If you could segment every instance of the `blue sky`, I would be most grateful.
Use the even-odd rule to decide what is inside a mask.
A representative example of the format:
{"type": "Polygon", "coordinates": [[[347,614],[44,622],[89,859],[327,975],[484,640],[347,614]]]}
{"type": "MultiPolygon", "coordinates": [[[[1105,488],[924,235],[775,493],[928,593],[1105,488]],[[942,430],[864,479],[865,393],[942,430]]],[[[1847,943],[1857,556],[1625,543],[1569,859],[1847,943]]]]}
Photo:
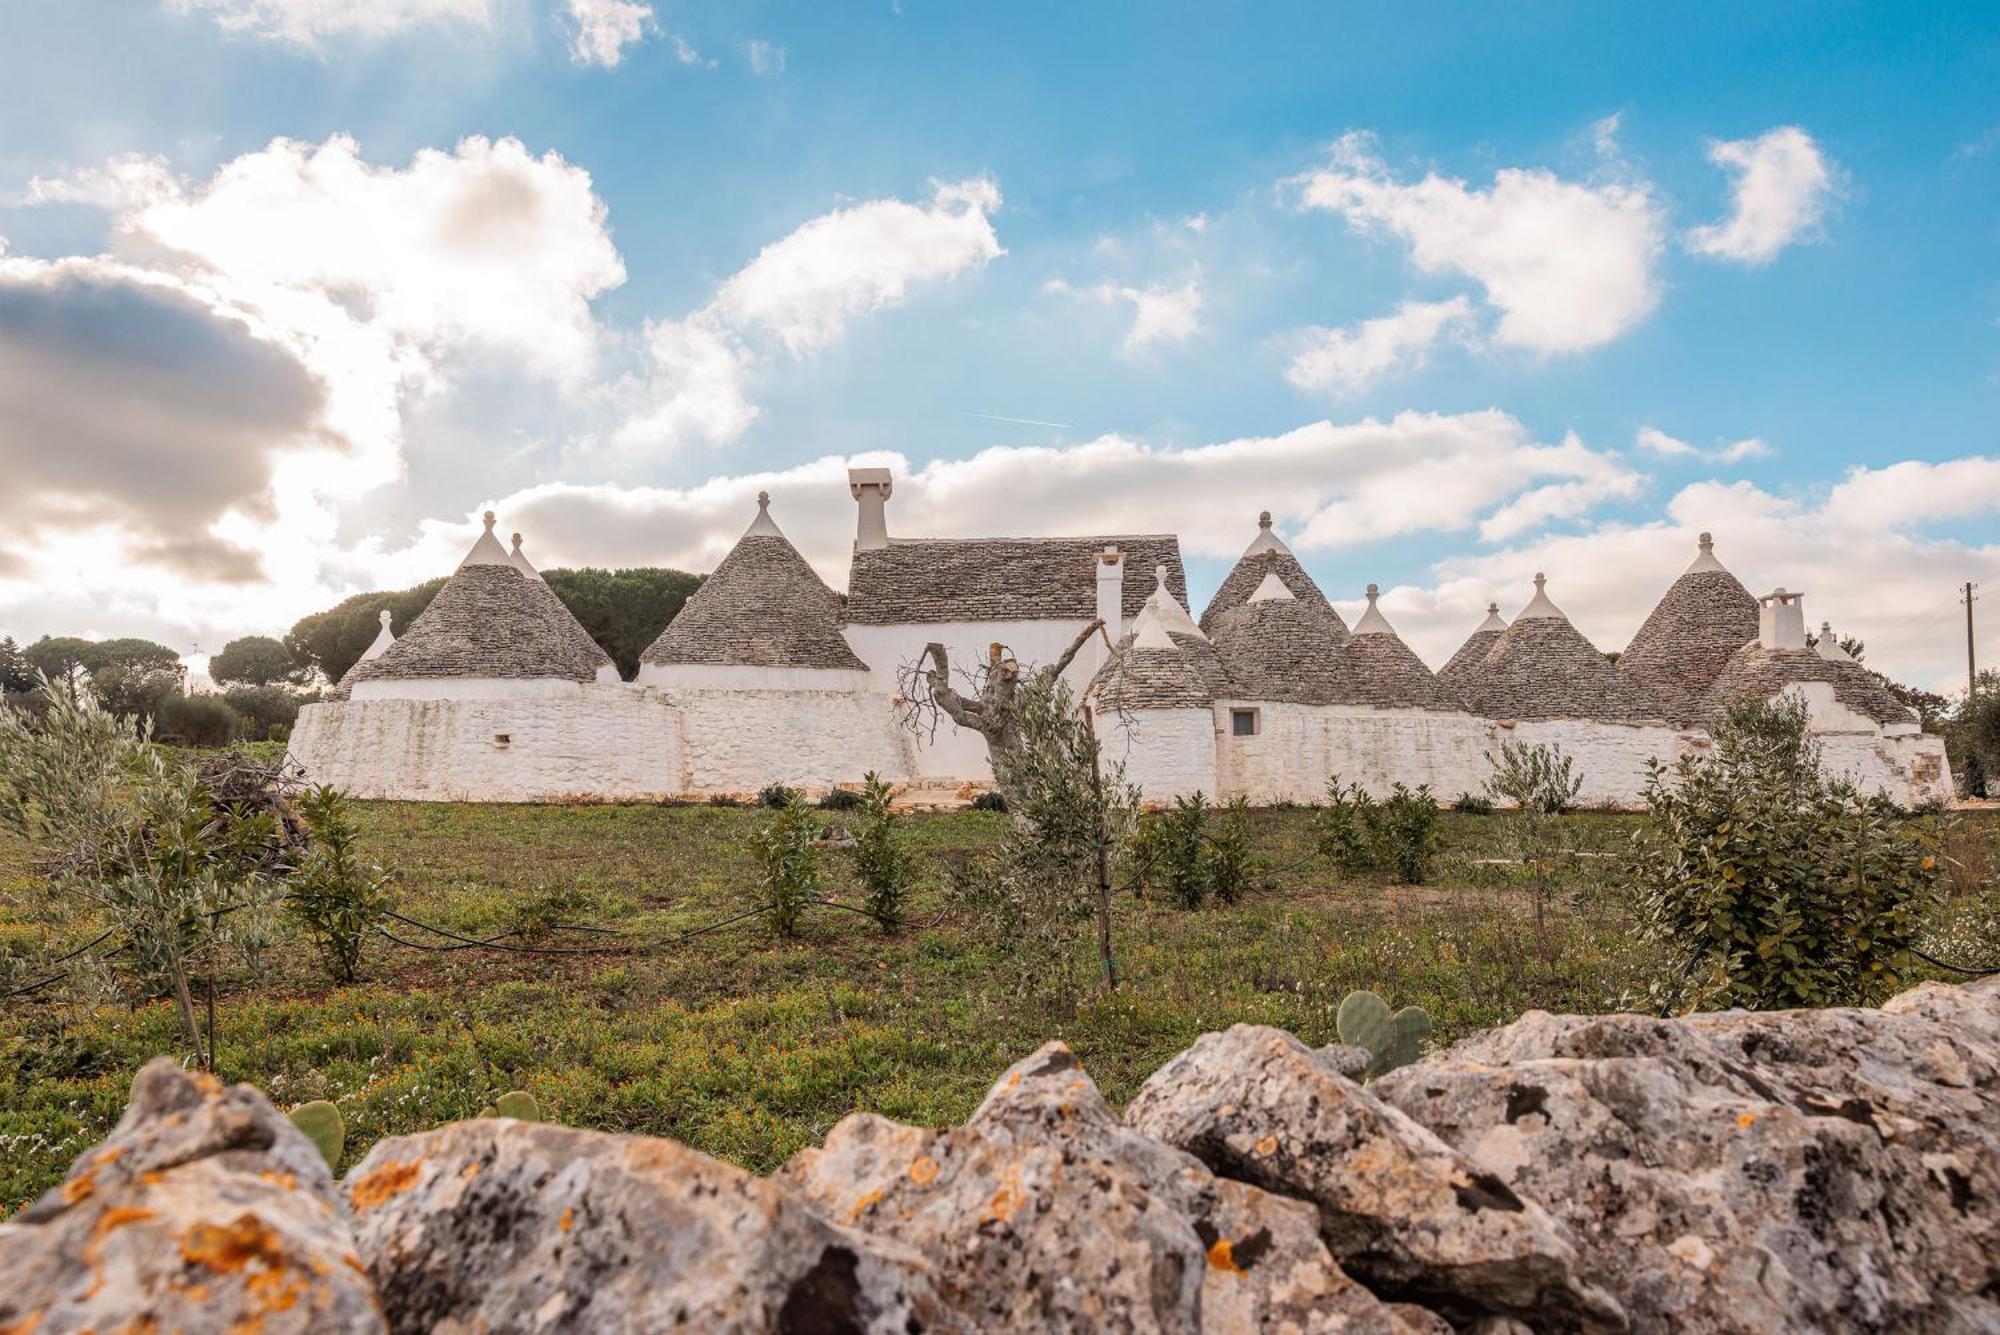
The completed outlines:
{"type": "Polygon", "coordinates": [[[1199,603],[1265,509],[1344,607],[1378,580],[1392,621],[1436,664],[1494,597],[1510,613],[1544,565],[1557,601],[1605,648],[1621,645],[1707,529],[1752,589],[1804,585],[1808,611],[1870,640],[1870,660],[1928,685],[1952,683],[1962,648],[1953,584],[2000,579],[2000,16],[1989,7],[1511,6],[691,6],[633,0],[76,0],[10,7],[0,58],[0,451],[18,484],[0,510],[0,628],[14,634],[149,632],[186,649],[281,626],[338,595],[447,569],[490,503],[543,564],[713,563],[770,488],[779,519],[838,586],[853,509],[837,479],[849,455],[898,455],[891,532],[1179,531],[1199,603]]]}

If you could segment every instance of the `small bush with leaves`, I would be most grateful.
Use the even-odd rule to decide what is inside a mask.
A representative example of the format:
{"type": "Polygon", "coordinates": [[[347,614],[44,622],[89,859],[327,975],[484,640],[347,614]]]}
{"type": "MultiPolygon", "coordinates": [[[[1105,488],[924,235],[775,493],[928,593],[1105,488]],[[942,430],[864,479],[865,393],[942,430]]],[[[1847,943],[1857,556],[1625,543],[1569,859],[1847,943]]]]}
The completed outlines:
{"type": "Polygon", "coordinates": [[[1173,806],[1149,813],[1140,819],[1128,853],[1144,885],[1163,891],[1171,902],[1184,909],[1198,909],[1211,899],[1224,904],[1237,902],[1250,887],[1257,865],[1248,843],[1247,801],[1240,797],[1218,808],[1208,803],[1202,792],[1176,798],[1173,806]]]}
{"type": "Polygon", "coordinates": [[[997,790],[991,790],[978,794],[969,805],[971,810],[1004,813],[1009,809],[1005,796],[997,790]]]}
{"type": "Polygon", "coordinates": [[[159,704],[154,715],[155,734],[160,740],[192,747],[221,747],[233,742],[244,730],[244,721],[220,695],[177,695],[166,696],[159,704]]]}
{"type": "Polygon", "coordinates": [[[1315,814],[1313,823],[1317,850],[1345,874],[1359,874],[1374,870],[1379,864],[1377,840],[1381,817],[1375,799],[1357,783],[1343,789],[1337,775],[1328,782],[1325,801],[1315,814]]]}
{"type": "Polygon", "coordinates": [[[821,886],[821,853],[816,841],[819,829],[808,807],[795,801],[781,807],[753,833],[753,845],[761,866],[760,886],[766,901],[764,915],[773,933],[785,937],[796,936],[804,910],[819,897],[821,886]]]}
{"type": "Polygon", "coordinates": [[[1761,1009],[1865,1005],[1880,1001],[1901,986],[1901,969],[1938,892],[1943,824],[1937,815],[1914,816],[1822,773],[1803,704],[1783,698],[1737,700],[1714,729],[1712,756],[1684,758],[1670,768],[1655,767],[1644,793],[1653,820],[1635,831],[1628,868],[1646,931],[1669,947],[1680,967],[1659,985],[1664,1005],[1761,1009]]]}
{"type": "Polygon", "coordinates": [[[858,809],[864,805],[865,800],[863,792],[848,788],[835,787],[826,792],[817,803],[818,809],[826,811],[848,811],[858,809]]]}
{"type": "Polygon", "coordinates": [[[1429,877],[1435,862],[1440,840],[1441,811],[1427,784],[1413,790],[1398,781],[1393,786],[1390,798],[1380,805],[1380,829],[1377,841],[1386,865],[1406,884],[1421,884],[1429,877]]]}
{"type": "Polygon", "coordinates": [[[889,784],[872,771],[865,776],[863,789],[854,795],[860,813],[852,831],[855,841],[851,854],[855,870],[864,890],[864,907],[885,932],[895,932],[902,924],[915,875],[915,862],[905,846],[891,804],[893,793],[889,784]]]}
{"type": "Polygon", "coordinates": [[[1327,800],[1315,817],[1317,849],[1341,871],[1351,875],[1388,869],[1406,884],[1420,884],[1431,874],[1440,842],[1441,811],[1427,784],[1413,790],[1399,782],[1393,785],[1389,799],[1378,801],[1357,783],[1343,789],[1337,777],[1328,783],[1327,800]]]}
{"type": "Polygon", "coordinates": [[[312,837],[290,880],[287,908],[312,940],[334,981],[344,984],[359,980],[362,948],[368,934],[379,926],[390,907],[389,876],[378,864],[363,865],[356,849],[357,831],[345,796],[325,785],[307,789],[297,800],[298,811],[312,837]]]}
{"type": "Polygon", "coordinates": [[[1461,793],[1452,804],[1452,810],[1459,814],[1477,816],[1491,815],[1495,810],[1495,803],[1488,798],[1467,791],[1461,793]]]}
{"type": "Polygon", "coordinates": [[[1563,815],[1574,807],[1584,779],[1574,772],[1573,760],[1556,744],[1531,744],[1503,741],[1498,751],[1486,753],[1491,772],[1486,785],[1488,794],[1521,810],[1544,815],[1563,815]]]}
{"type": "Polygon", "coordinates": [[[771,809],[784,809],[801,803],[802,795],[798,790],[779,783],[773,783],[761,788],[757,796],[757,805],[771,809]]]}
{"type": "Polygon", "coordinates": [[[1260,864],[1250,847],[1247,797],[1239,795],[1217,809],[1218,817],[1209,838],[1209,891],[1220,904],[1238,903],[1252,886],[1260,871],[1260,864]]]}

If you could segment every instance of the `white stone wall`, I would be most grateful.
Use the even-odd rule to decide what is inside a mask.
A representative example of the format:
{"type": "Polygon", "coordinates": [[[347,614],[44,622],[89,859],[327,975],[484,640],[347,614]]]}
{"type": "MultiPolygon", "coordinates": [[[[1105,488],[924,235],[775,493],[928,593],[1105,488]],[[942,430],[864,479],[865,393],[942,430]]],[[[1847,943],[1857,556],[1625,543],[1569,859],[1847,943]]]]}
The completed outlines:
{"type": "Polygon", "coordinates": [[[685,768],[678,791],[689,795],[752,794],[768,783],[780,783],[816,792],[832,786],[857,784],[872,769],[893,782],[909,777],[913,737],[897,727],[890,699],[871,692],[821,693],[753,690],[731,691],[672,691],[685,768]]]}
{"type": "Polygon", "coordinates": [[[1225,700],[1215,705],[1218,787],[1225,798],[1241,793],[1257,804],[1279,800],[1318,801],[1332,778],[1359,784],[1372,793],[1383,796],[1398,780],[1412,787],[1427,783],[1446,802],[1462,791],[1479,792],[1487,771],[1483,756],[1489,742],[1490,724],[1466,714],[1225,700]],[[1246,738],[1233,735],[1232,711],[1249,708],[1259,711],[1259,732],[1246,738]]]}
{"type": "Polygon", "coordinates": [[[1140,785],[1144,802],[1157,806],[1199,792],[1216,801],[1221,798],[1217,775],[1217,738],[1214,713],[1206,709],[1161,709],[1130,712],[1121,716],[1105,716],[1098,721],[1106,760],[1123,763],[1127,782],[1140,785]]]}
{"type": "Polygon", "coordinates": [[[676,714],[663,695],[623,685],[568,684],[570,691],[540,696],[457,699],[363,699],[307,705],[301,712],[289,748],[310,781],[328,783],[361,797],[420,800],[532,801],[571,798],[655,798],[680,792],[686,769],[676,714]]]}
{"type": "Polygon", "coordinates": [[[1643,805],[1641,796],[1651,759],[1670,765],[1681,755],[1705,745],[1705,733],[1683,731],[1664,725],[1637,725],[1585,720],[1557,719],[1494,724],[1491,749],[1497,750],[1503,739],[1526,745],[1556,745],[1573,761],[1573,772],[1583,780],[1576,802],[1582,807],[1628,809],[1643,805]]]}

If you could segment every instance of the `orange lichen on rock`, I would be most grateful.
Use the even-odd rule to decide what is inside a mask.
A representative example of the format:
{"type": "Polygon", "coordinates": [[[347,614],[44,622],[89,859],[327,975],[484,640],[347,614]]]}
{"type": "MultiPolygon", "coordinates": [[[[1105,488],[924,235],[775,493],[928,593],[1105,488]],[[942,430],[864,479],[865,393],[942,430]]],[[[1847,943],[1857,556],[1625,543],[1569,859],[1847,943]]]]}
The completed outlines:
{"type": "Polygon", "coordinates": [[[1027,1194],[1021,1184],[1021,1165],[1016,1163],[1009,1166],[1004,1175],[1001,1184],[990,1199],[986,1208],[986,1216],[1001,1223],[1010,1223],[1026,1202],[1027,1194]]]}
{"type": "Polygon", "coordinates": [[[64,1183],[60,1189],[61,1199],[67,1204],[74,1204],[89,1197],[95,1190],[95,1180],[94,1173],[88,1171],[64,1183]]]}
{"type": "Polygon", "coordinates": [[[204,1221],[191,1225],[181,1241],[183,1259],[219,1274],[238,1273],[255,1263],[267,1268],[282,1267],[284,1263],[283,1246],[278,1234],[253,1213],[246,1211],[229,1224],[220,1226],[204,1221]]]}
{"type": "Polygon", "coordinates": [[[884,1191],[879,1187],[865,1193],[856,1200],[847,1212],[846,1223],[851,1226],[864,1214],[871,1209],[883,1199],[884,1191]]]}
{"type": "Polygon", "coordinates": [[[1234,1245],[1231,1239],[1219,1238],[1208,1249],[1207,1257],[1210,1268],[1221,1271],[1242,1273],[1242,1268],[1236,1262],[1233,1255],[1234,1245]]]}
{"type": "Polygon", "coordinates": [[[565,1207],[558,1220],[558,1229],[566,1234],[573,1228],[575,1220],[575,1212],[573,1207],[565,1207]]]}
{"type": "Polygon", "coordinates": [[[912,1162],[908,1171],[911,1180],[920,1186],[927,1186],[937,1178],[941,1166],[935,1159],[927,1155],[922,1155],[912,1162]]]}
{"type": "Polygon", "coordinates": [[[350,1202],[356,1210],[368,1210],[413,1187],[421,1175],[422,1161],[418,1159],[405,1162],[390,1162],[371,1172],[349,1187],[350,1202]]]}

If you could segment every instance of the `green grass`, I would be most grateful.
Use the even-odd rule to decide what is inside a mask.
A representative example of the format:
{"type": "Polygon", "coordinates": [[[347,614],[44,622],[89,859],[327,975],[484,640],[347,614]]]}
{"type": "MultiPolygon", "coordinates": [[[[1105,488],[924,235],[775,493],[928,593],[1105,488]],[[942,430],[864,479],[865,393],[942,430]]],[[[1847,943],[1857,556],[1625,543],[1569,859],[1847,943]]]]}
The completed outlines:
{"type": "MultiPolygon", "coordinates": [[[[1021,995],[1004,952],[945,913],[938,875],[915,899],[910,930],[885,938],[854,914],[814,909],[799,940],[775,941],[754,921],[628,956],[535,956],[371,946],[365,984],[329,990],[303,941],[273,947],[258,977],[224,978],[216,998],[221,1076],[256,1083],[283,1107],[318,1097],[336,1101],[347,1120],[350,1162],[378,1138],[472,1115],[504,1089],[529,1089],[551,1121],[673,1137],[758,1171],[769,1170],[855,1109],[931,1125],[962,1120],[1003,1067],[1053,1036],[1067,1039],[1114,1102],[1200,1033],[1239,1021],[1285,1026],[1312,1044],[1334,1041],[1334,1012],[1346,991],[1361,986],[1430,1009],[1440,1043],[1532,1008],[1593,1012],[1638,1003],[1654,960],[1606,871],[1553,905],[1546,951],[1537,947],[1528,896],[1473,860],[1498,851],[1498,819],[1447,815],[1445,862],[1430,886],[1340,880],[1312,855],[1307,811],[1253,812],[1254,843],[1271,868],[1266,887],[1236,906],[1189,913],[1121,895],[1114,922],[1123,985],[1066,1011],[1021,995]]],[[[540,896],[563,894],[567,919],[617,927],[629,941],[660,941],[756,904],[747,835],[767,812],[702,807],[371,804],[358,807],[367,851],[397,869],[400,911],[472,936],[509,930],[540,896]]],[[[157,1053],[185,1056],[169,1006],[94,1001],[66,984],[8,1004],[0,1019],[0,1214],[31,1200],[116,1121],[135,1067],[157,1053]]],[[[0,840],[0,948],[43,950],[89,940],[88,924],[50,911],[19,847],[0,840]]],[[[997,842],[1005,816],[960,812],[909,817],[910,838],[932,867],[997,842]]],[[[1605,852],[1624,839],[1632,817],[1571,816],[1586,846],[1605,852]]],[[[1090,945],[1080,939],[1073,958],[1045,963],[1090,976],[1090,945]]],[[[556,932],[551,946],[603,939],[556,932]]],[[[2000,823],[1987,818],[1978,829],[1984,849],[2000,823]]],[[[852,899],[834,855],[832,886],[852,899]]]]}

